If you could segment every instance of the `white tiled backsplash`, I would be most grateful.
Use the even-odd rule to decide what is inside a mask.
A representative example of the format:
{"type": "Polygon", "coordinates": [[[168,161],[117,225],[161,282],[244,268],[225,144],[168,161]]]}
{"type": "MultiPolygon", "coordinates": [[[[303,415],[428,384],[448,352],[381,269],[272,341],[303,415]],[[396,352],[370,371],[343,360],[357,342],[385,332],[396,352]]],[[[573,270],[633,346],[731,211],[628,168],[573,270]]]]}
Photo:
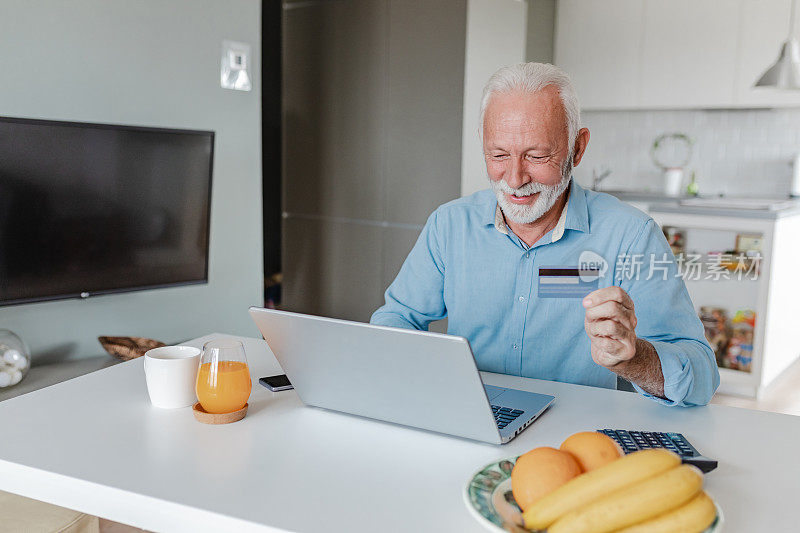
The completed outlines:
{"type": "Polygon", "coordinates": [[[653,111],[589,111],[582,114],[583,125],[589,128],[591,135],[587,151],[581,163],[573,172],[580,184],[591,185],[593,168],[607,167],[613,172],[602,182],[601,189],[646,190],[660,192],[663,188],[662,172],[652,161],[650,151],[654,139],[663,133],[679,132],[688,134],[694,141],[692,160],[687,164],[686,181],[695,169],[701,194],[784,196],[788,194],[792,170],[791,162],[800,150],[800,109],[755,109],[751,110],[675,110],[653,111]]]}

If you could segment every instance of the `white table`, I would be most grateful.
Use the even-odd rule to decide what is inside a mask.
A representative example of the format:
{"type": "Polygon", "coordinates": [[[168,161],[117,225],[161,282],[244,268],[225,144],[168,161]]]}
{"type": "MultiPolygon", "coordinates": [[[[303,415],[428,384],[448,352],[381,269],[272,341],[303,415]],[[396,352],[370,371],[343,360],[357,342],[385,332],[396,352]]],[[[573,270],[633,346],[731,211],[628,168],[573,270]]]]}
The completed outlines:
{"type": "MultiPolygon", "coordinates": [[[[719,468],[706,476],[706,487],[724,510],[727,532],[796,530],[793,503],[800,494],[800,417],[717,406],[687,409],[664,407],[631,393],[484,373],[485,382],[556,395],[556,404],[518,438],[501,448],[302,406],[294,391],[272,393],[257,384],[257,377],[280,372],[264,341],[244,338],[254,381],[249,413],[243,421],[222,427],[196,423],[189,409],[160,410],[149,405],[140,358],[0,403],[0,489],[155,531],[197,532],[246,531],[350,532],[371,531],[439,531],[479,532],[485,529],[470,516],[461,498],[464,485],[476,470],[497,458],[514,456],[541,445],[557,446],[570,433],[606,427],[683,432],[702,453],[719,460],[719,468]]],[[[199,346],[211,336],[187,343],[199,346]]]]}

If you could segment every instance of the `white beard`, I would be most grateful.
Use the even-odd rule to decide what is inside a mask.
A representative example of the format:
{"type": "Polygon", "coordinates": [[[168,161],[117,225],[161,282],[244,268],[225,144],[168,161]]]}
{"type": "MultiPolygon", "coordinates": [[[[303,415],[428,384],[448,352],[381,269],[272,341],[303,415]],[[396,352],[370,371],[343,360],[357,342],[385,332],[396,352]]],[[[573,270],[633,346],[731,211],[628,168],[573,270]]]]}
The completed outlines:
{"type": "Polygon", "coordinates": [[[561,195],[569,185],[572,171],[572,158],[568,157],[562,170],[562,179],[555,185],[550,186],[535,182],[531,182],[517,189],[513,189],[502,179],[496,181],[489,179],[491,187],[496,196],[503,214],[511,221],[518,224],[530,224],[539,219],[550,210],[561,195]],[[535,202],[531,205],[520,205],[512,203],[506,198],[506,194],[518,196],[528,196],[538,192],[539,194],[535,202]]]}

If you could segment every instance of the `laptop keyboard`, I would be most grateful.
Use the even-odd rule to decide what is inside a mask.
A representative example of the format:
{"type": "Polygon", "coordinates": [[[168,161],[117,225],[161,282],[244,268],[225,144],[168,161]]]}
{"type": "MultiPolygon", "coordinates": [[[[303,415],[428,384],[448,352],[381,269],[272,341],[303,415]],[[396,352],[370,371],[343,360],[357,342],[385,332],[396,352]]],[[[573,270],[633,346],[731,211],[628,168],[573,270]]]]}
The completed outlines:
{"type": "Polygon", "coordinates": [[[522,410],[517,410],[506,407],[491,405],[492,410],[496,421],[499,428],[502,429],[525,412],[522,410]]]}

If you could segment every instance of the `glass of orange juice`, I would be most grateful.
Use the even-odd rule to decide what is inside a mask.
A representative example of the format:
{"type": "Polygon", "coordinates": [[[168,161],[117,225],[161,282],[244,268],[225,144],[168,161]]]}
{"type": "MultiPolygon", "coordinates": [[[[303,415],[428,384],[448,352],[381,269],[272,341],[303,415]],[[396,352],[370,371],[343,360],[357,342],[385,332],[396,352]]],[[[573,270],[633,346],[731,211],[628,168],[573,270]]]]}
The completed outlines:
{"type": "Polygon", "coordinates": [[[243,344],[239,341],[231,339],[220,339],[207,342],[204,346],[197,378],[196,393],[203,410],[209,413],[215,414],[230,413],[242,409],[247,402],[251,391],[251,380],[243,344]]]}

